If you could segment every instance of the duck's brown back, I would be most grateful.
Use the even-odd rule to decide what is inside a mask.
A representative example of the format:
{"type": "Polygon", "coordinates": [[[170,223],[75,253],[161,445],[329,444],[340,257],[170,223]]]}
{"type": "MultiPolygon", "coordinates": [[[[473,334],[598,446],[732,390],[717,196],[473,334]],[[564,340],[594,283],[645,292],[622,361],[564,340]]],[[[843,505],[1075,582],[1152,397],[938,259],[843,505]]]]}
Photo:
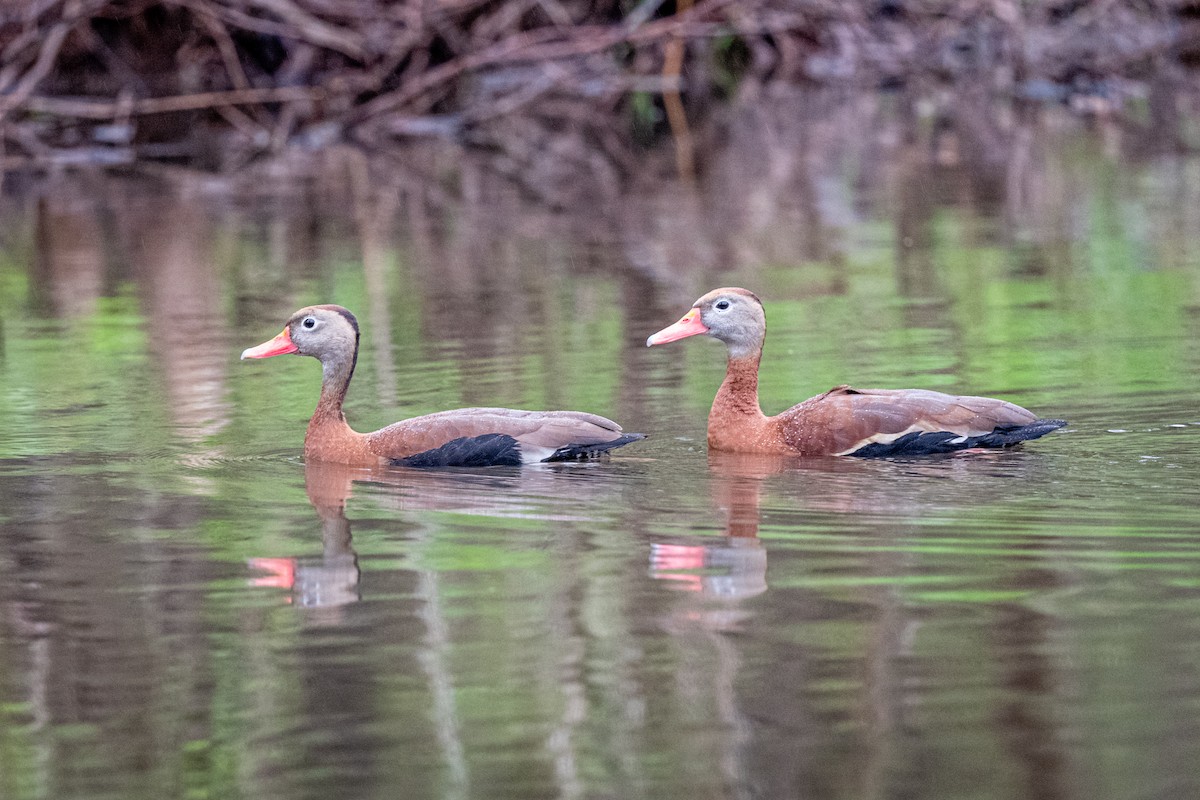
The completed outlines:
{"type": "Polygon", "coordinates": [[[574,446],[598,445],[622,438],[622,427],[607,418],[585,412],[567,411],[531,411],[501,408],[465,408],[435,413],[402,421],[367,435],[371,450],[384,459],[399,460],[438,449],[450,442],[461,439],[471,440],[494,434],[511,437],[519,448],[521,463],[529,463],[544,460],[563,448],[574,446]]]}
{"type": "Polygon", "coordinates": [[[956,396],[934,391],[914,389],[902,390],[858,389],[847,386],[840,386],[801,403],[769,420],[769,425],[789,451],[803,455],[842,455],[852,453],[872,444],[888,444],[912,433],[948,432],[957,437],[979,437],[1000,429],[1031,424],[1037,419],[1033,413],[1012,403],[992,398],[973,396],[956,396]]]}

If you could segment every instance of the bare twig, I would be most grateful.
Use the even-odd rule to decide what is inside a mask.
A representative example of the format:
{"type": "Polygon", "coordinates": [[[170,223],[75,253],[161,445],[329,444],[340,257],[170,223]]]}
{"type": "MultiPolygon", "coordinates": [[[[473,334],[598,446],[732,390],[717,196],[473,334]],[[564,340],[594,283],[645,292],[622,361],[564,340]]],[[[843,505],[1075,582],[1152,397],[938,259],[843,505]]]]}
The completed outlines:
{"type": "Polygon", "coordinates": [[[206,0],[195,0],[195,7],[205,27],[213,39],[220,53],[228,76],[234,89],[245,89],[250,87],[250,83],[239,59],[236,47],[231,36],[217,14],[206,0]]]}
{"type": "MultiPolygon", "coordinates": [[[[24,11],[25,29],[4,46],[0,53],[0,63],[11,63],[16,60],[18,54],[32,44],[36,43],[45,33],[37,24],[37,19],[52,6],[61,4],[65,5],[68,0],[49,0],[49,2],[42,2],[34,4],[24,11]]],[[[8,87],[0,84],[0,92],[8,87]]],[[[66,21],[65,14],[62,21],[66,21]]]]}
{"type": "MultiPolygon", "coordinates": [[[[709,86],[696,42],[717,36],[733,36],[751,53],[743,80],[822,80],[877,85],[880,78],[933,76],[946,82],[987,73],[995,88],[1019,93],[1028,80],[1041,77],[1067,93],[1081,91],[1069,76],[1098,73],[1099,92],[1111,92],[1124,74],[1133,82],[1151,58],[1170,63],[1200,38],[1185,25],[1186,5],[1173,0],[1094,0],[1050,13],[1018,0],[911,1],[898,22],[871,4],[805,0],[693,0],[675,0],[675,14],[663,18],[665,0],[627,0],[625,19],[612,23],[612,4],[564,0],[54,0],[11,1],[0,17],[0,116],[5,141],[35,158],[77,159],[80,135],[111,146],[120,127],[133,131],[136,116],[209,109],[250,140],[240,153],[228,153],[227,165],[296,139],[320,144],[346,138],[384,144],[398,136],[439,136],[516,150],[529,144],[504,139],[537,132],[542,145],[573,136],[621,154],[622,123],[618,105],[633,91],[661,93],[682,176],[695,171],[692,131],[700,105],[690,102],[698,87],[709,86]],[[112,129],[88,131],[94,121],[118,123],[112,129]],[[55,117],[63,124],[21,118],[21,114],[55,117]],[[63,96],[64,87],[75,87],[85,97],[63,96]],[[599,97],[607,112],[590,114],[599,97]]],[[[164,139],[156,149],[137,148],[138,158],[187,151],[164,139]]]]}
{"type": "Polygon", "coordinates": [[[288,0],[248,0],[252,6],[275,15],[289,23],[300,32],[305,40],[344,54],[356,60],[362,60],[365,56],[365,49],[362,35],[324,22],[288,0]]]}
{"type": "MultiPolygon", "coordinates": [[[[678,86],[663,93],[664,106],[676,148],[676,165],[681,180],[688,185],[695,182],[695,165],[693,140],[678,86]]],[[[662,73],[664,80],[680,81],[685,53],[685,44],[682,38],[674,37],[668,41],[664,48],[664,63],[662,73]]],[[[691,7],[691,0],[678,0],[678,7],[683,14],[691,7]]]]}
{"type": "MultiPolygon", "coordinates": [[[[237,90],[134,100],[127,111],[133,115],[148,115],[172,112],[208,109],[229,106],[284,102],[320,99],[324,94],[321,89],[306,87],[281,87],[281,88],[237,90]]],[[[28,98],[24,106],[34,112],[81,119],[100,120],[113,119],[125,110],[116,103],[106,101],[36,96],[28,98]]]]}
{"type": "Polygon", "coordinates": [[[250,142],[257,143],[269,136],[268,131],[251,117],[235,105],[221,105],[214,106],[214,110],[234,128],[241,132],[250,142]]]}
{"type": "MultiPolygon", "coordinates": [[[[246,11],[223,4],[202,4],[194,0],[163,0],[163,2],[196,11],[209,10],[225,21],[243,30],[253,31],[297,41],[310,41],[356,60],[361,60],[365,53],[361,37],[305,16],[303,11],[297,9],[300,13],[287,15],[279,14],[279,21],[254,16],[246,11]]],[[[265,4],[278,3],[282,9],[292,4],[280,0],[264,0],[265,4]]]]}
{"type": "MultiPolygon", "coordinates": [[[[686,35],[695,18],[729,4],[733,0],[710,0],[699,4],[689,13],[676,18],[649,23],[632,32],[622,27],[602,26],[582,26],[574,29],[570,39],[563,42],[563,32],[557,28],[533,30],[510,36],[482,50],[459,57],[428,70],[406,85],[392,92],[379,96],[357,108],[351,116],[351,121],[358,123],[403,107],[428,92],[468,72],[482,67],[506,63],[550,61],[602,52],[624,41],[646,42],[686,35]]],[[[701,28],[707,34],[715,33],[711,25],[701,28]]]]}
{"type": "Polygon", "coordinates": [[[32,67],[21,79],[10,93],[0,98],[0,123],[11,110],[22,105],[33,92],[37,86],[52,70],[60,49],[71,29],[73,23],[61,22],[51,28],[42,45],[37,59],[32,67]]]}

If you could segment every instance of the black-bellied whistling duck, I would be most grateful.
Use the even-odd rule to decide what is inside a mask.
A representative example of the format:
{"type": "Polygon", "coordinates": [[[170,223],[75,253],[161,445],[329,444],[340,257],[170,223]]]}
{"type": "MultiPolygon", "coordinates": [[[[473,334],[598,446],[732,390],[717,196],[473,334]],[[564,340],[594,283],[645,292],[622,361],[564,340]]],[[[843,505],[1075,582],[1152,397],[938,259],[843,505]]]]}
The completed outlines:
{"type": "Polygon", "coordinates": [[[364,466],[483,466],[571,460],[589,457],[644,438],[644,434],[624,434],[618,424],[598,415],[572,411],[539,412],[498,408],[468,408],[441,412],[405,420],[365,435],[350,429],[341,408],[357,361],[359,330],[357,320],[349,310],[335,305],[317,305],[299,309],[288,321],[282,332],[271,340],[243,351],[241,358],[264,358],[292,353],[314,357],[321,361],[323,376],[320,398],[307,429],[304,442],[304,459],[364,466]]]}
{"type": "Polygon", "coordinates": [[[680,321],[647,338],[648,347],[704,333],[725,343],[728,351],[727,373],[713,403],[708,420],[708,447],[720,451],[806,456],[847,455],[874,457],[932,454],[975,448],[1007,447],[1040,437],[1067,424],[1063,420],[1039,419],[1028,410],[1002,400],[971,396],[955,396],[933,391],[862,389],[841,385],[770,418],[761,411],[758,398],[758,372],[766,330],[764,309],[757,295],[742,288],[720,288],[703,295],[680,321]]]}

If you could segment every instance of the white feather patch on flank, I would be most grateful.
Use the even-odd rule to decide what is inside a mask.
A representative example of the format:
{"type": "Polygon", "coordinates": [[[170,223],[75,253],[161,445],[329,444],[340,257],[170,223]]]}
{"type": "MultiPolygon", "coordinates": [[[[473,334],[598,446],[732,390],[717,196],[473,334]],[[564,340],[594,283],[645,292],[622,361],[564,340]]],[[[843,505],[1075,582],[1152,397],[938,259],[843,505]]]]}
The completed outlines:
{"type": "MultiPolygon", "coordinates": [[[[850,454],[866,446],[877,443],[884,444],[890,444],[901,438],[914,432],[925,433],[943,432],[945,428],[931,427],[914,424],[902,431],[895,433],[879,433],[860,441],[851,447],[835,454],[839,456],[850,454]]],[[[965,442],[972,436],[983,435],[989,431],[968,431],[968,432],[948,441],[953,444],[960,444],[965,442]]]]}
{"type": "Polygon", "coordinates": [[[865,439],[861,440],[849,448],[835,454],[839,456],[850,454],[866,446],[877,443],[884,444],[890,444],[906,435],[916,432],[930,432],[929,428],[918,425],[911,425],[902,431],[894,433],[878,433],[865,439]]]}
{"type": "Polygon", "coordinates": [[[530,445],[525,443],[520,443],[520,452],[522,463],[527,464],[537,463],[542,461],[557,452],[557,448],[530,445]]]}

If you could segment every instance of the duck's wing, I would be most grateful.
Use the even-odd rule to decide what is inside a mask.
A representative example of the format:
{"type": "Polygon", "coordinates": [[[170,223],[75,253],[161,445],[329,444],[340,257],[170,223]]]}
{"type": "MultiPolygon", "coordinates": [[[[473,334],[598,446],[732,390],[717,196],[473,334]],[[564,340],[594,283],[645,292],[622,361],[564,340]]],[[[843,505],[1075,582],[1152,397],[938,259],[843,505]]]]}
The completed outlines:
{"type": "Polygon", "coordinates": [[[394,424],[369,435],[369,445],[374,452],[398,465],[415,466],[477,466],[497,464],[511,465],[586,457],[644,438],[643,434],[625,434],[617,423],[598,415],[572,411],[531,411],[501,408],[464,408],[417,417],[394,424]]]}
{"type": "Polygon", "coordinates": [[[1041,420],[1033,413],[1010,402],[988,397],[951,395],[933,391],[912,389],[902,390],[858,389],[848,386],[839,386],[794,407],[775,418],[782,434],[797,451],[812,454],[873,456],[914,455],[978,447],[1007,447],[1022,441],[1039,437],[1066,424],[1063,420],[1041,420]]]}

